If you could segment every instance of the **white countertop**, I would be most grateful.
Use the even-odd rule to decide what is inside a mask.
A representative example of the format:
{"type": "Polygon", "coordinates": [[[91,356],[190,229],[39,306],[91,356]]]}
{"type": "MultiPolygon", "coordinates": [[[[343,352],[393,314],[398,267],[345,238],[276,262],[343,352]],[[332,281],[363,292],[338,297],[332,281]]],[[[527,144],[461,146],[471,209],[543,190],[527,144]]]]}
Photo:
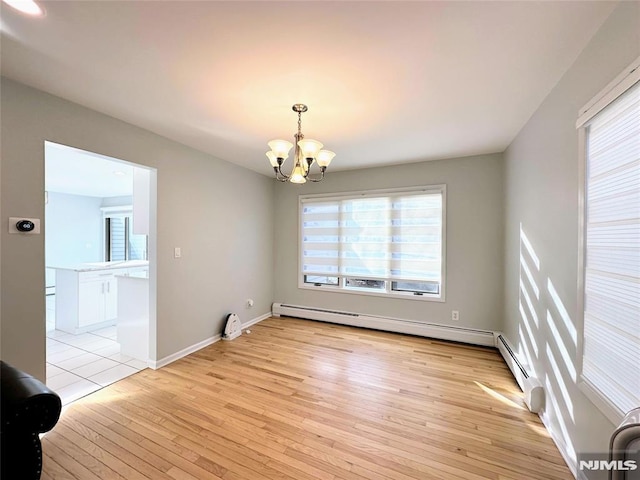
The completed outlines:
{"type": "Polygon", "coordinates": [[[80,264],[75,266],[47,266],[46,268],[77,271],[79,272],[125,268],[142,267],[148,266],[149,262],[146,260],[130,260],[128,261],[96,262],[80,264]]]}
{"type": "Polygon", "coordinates": [[[138,272],[123,274],[118,274],[114,276],[117,278],[129,278],[138,280],[140,279],[144,280],[148,280],[148,271],[140,271],[142,272],[138,272]]]}

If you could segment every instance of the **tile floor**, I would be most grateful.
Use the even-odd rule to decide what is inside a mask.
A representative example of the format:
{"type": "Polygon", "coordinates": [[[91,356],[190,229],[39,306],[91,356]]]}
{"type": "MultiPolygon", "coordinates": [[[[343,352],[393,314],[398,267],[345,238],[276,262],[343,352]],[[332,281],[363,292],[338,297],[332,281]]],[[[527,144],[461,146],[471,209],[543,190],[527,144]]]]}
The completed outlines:
{"type": "Polygon", "coordinates": [[[75,335],[60,331],[55,329],[55,308],[50,305],[55,303],[55,296],[47,296],[47,345],[46,384],[61,397],[64,406],[103,387],[135,373],[147,367],[146,363],[120,353],[120,346],[116,340],[116,327],[112,326],[91,332],[75,335]]]}

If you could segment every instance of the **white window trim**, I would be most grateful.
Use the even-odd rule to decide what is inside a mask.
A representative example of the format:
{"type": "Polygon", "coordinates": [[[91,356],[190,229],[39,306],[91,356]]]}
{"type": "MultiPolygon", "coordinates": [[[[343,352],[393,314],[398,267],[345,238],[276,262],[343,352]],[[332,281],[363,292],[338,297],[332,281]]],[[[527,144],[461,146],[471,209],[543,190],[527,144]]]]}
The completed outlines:
{"type": "Polygon", "coordinates": [[[587,159],[586,142],[586,127],[590,120],[640,80],[640,57],[638,57],[611,82],[579,110],[576,125],[578,132],[579,151],[578,192],[578,230],[579,234],[578,243],[578,297],[577,301],[578,311],[578,319],[576,327],[580,333],[577,340],[577,351],[576,366],[579,373],[578,388],[610,421],[617,425],[626,414],[615,405],[597,388],[583,376],[584,323],[584,314],[586,242],[586,163],[587,159]]]}
{"type": "Polygon", "coordinates": [[[133,211],[132,205],[123,205],[125,206],[101,207],[100,209],[103,214],[103,218],[110,217],[119,216],[123,216],[132,215],[133,211]]]}
{"type": "MultiPolygon", "coordinates": [[[[576,128],[580,129],[591,119],[621,95],[628,89],[640,80],[640,57],[638,57],[611,82],[580,109],[578,114],[579,116],[576,124],[576,128]]],[[[585,157],[581,157],[583,167],[585,157]]]]}
{"type": "MultiPolygon", "coordinates": [[[[389,299],[396,299],[446,303],[446,241],[447,195],[446,184],[435,184],[389,189],[382,189],[335,193],[299,195],[299,205],[297,226],[298,234],[298,259],[297,272],[299,289],[312,290],[318,292],[328,292],[352,295],[383,297],[389,299]],[[302,271],[302,251],[300,247],[302,239],[302,233],[301,216],[304,200],[311,199],[333,198],[333,199],[374,196],[407,192],[419,192],[432,193],[442,193],[442,253],[440,293],[437,295],[431,294],[415,295],[411,292],[394,291],[388,290],[384,292],[380,291],[369,291],[362,289],[328,285],[315,286],[304,282],[304,275],[302,271]]],[[[341,274],[336,276],[344,278],[341,274]]]]}

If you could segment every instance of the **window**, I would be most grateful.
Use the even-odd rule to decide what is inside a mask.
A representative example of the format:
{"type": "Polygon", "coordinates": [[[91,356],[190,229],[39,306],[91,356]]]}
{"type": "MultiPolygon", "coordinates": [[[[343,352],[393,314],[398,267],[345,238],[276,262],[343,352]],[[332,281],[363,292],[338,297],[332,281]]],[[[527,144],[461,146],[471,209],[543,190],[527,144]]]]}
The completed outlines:
{"type": "Polygon", "coordinates": [[[360,192],[338,196],[300,196],[300,287],[373,295],[393,295],[434,300],[444,300],[444,211],[445,185],[404,190],[360,192]]]}
{"type": "Polygon", "coordinates": [[[636,65],[635,76],[627,74],[614,90],[595,102],[578,123],[584,144],[584,201],[583,264],[581,269],[583,310],[582,389],[607,416],[617,423],[623,414],[640,404],[640,285],[640,79],[636,65]]]}
{"type": "Polygon", "coordinates": [[[107,208],[103,209],[104,225],[104,229],[105,261],[148,260],[148,239],[147,235],[143,235],[133,234],[132,209],[124,207],[116,209],[107,208]]]}

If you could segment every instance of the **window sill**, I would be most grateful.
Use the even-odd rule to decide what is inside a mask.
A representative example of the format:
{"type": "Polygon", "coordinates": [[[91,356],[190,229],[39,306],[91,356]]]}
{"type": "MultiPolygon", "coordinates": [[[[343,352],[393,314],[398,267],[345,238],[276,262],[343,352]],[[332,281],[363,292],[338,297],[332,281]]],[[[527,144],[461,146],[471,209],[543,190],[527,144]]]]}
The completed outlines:
{"type": "Polygon", "coordinates": [[[615,406],[597,389],[591,385],[588,381],[583,378],[581,378],[578,383],[578,388],[596,408],[608,418],[616,426],[621,422],[624,416],[624,412],[622,412],[615,406]]]}

